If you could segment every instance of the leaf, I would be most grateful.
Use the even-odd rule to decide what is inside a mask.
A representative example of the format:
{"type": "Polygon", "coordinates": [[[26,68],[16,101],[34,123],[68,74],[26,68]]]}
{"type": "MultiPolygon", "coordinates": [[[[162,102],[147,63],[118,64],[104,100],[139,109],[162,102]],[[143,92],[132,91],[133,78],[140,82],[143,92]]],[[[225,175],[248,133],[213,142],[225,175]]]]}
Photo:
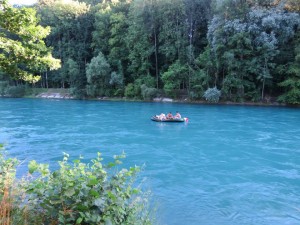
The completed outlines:
{"type": "Polygon", "coordinates": [[[50,200],[50,204],[55,205],[55,204],[59,204],[63,201],[59,200],[50,200]]]}
{"type": "Polygon", "coordinates": [[[74,188],[69,188],[65,193],[66,196],[69,197],[73,196],[75,193],[75,192],[74,188]]]}
{"type": "Polygon", "coordinates": [[[94,197],[99,197],[99,193],[98,192],[94,190],[90,190],[90,193],[89,194],[94,197]]]}
{"type": "Polygon", "coordinates": [[[109,163],[108,163],[107,167],[108,165],[108,169],[109,168],[116,166],[116,164],[112,162],[111,162],[109,163]]]}
{"type": "Polygon", "coordinates": [[[94,176],[89,176],[89,180],[90,179],[88,183],[89,186],[92,186],[97,184],[98,182],[96,177],[94,176]]]}
{"type": "Polygon", "coordinates": [[[135,188],[133,189],[132,190],[132,194],[139,194],[140,192],[140,190],[135,188]]]}
{"type": "Polygon", "coordinates": [[[108,197],[112,200],[114,200],[112,201],[116,200],[116,196],[110,191],[106,192],[108,193],[108,197]]]}
{"type": "Polygon", "coordinates": [[[83,220],[83,219],[84,218],[80,217],[76,220],[76,224],[80,224],[83,220]]]}
{"type": "Polygon", "coordinates": [[[81,160],[77,159],[72,161],[76,164],[80,163],[80,161],[81,160]]]}
{"type": "Polygon", "coordinates": [[[105,225],[112,225],[112,223],[111,218],[110,220],[109,218],[105,220],[105,225]]]}
{"type": "Polygon", "coordinates": [[[30,161],[30,163],[28,165],[29,173],[32,174],[38,169],[38,165],[36,161],[34,160],[30,161]]]}
{"type": "Polygon", "coordinates": [[[102,198],[99,198],[95,200],[94,203],[95,206],[99,207],[103,206],[105,202],[102,198]]]}

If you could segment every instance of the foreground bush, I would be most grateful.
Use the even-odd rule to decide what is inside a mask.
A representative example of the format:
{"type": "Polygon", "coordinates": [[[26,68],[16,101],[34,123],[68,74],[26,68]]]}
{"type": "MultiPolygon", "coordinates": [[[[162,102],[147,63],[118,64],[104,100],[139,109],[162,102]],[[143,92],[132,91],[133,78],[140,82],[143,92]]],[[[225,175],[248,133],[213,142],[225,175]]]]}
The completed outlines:
{"type": "Polygon", "coordinates": [[[134,167],[127,169],[116,170],[116,165],[121,163],[120,159],[125,158],[124,154],[114,157],[115,161],[104,166],[99,152],[98,157],[94,159],[88,164],[75,159],[72,164],[69,163],[67,154],[64,155],[63,161],[59,162],[59,169],[51,173],[47,164],[39,164],[34,161],[29,163],[29,172],[30,176],[18,181],[18,185],[13,185],[15,177],[15,159],[6,159],[0,154],[0,185],[1,190],[0,194],[1,208],[0,212],[7,212],[0,214],[0,224],[93,224],[97,225],[122,224],[151,224],[147,208],[147,197],[140,190],[133,187],[134,178],[139,171],[139,167],[134,167]],[[24,193],[22,199],[17,197],[20,193],[24,193]],[[8,202],[8,207],[3,208],[4,202],[8,202]]]}
{"type": "MultiPolygon", "coordinates": [[[[18,196],[15,192],[16,189],[14,185],[15,179],[16,169],[17,163],[18,163],[16,159],[5,159],[2,153],[3,152],[0,152],[0,223],[2,225],[16,224],[14,223],[13,223],[15,215],[13,215],[18,213],[16,212],[18,211],[14,209],[17,208],[15,204],[18,200],[13,197],[18,196]]],[[[0,151],[3,149],[3,145],[0,144],[0,151]]],[[[19,210],[18,210],[19,213],[21,211],[19,210]]]]}

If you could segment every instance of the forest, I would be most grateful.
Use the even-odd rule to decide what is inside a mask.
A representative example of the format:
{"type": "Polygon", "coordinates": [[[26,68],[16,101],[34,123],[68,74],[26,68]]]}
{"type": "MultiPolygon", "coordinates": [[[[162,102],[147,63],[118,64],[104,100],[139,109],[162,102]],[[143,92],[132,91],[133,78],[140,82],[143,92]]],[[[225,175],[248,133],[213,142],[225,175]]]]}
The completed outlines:
{"type": "MultiPolygon", "coordinates": [[[[25,62],[12,64],[7,59],[18,58],[18,53],[12,56],[11,49],[6,48],[3,40],[4,35],[7,39],[22,41],[22,37],[3,22],[0,23],[0,57],[3,62],[0,63],[0,95],[9,96],[22,91],[27,88],[66,88],[75,98],[119,97],[148,100],[161,96],[179,99],[187,99],[191,101],[205,100],[212,102],[224,101],[239,102],[263,102],[274,101],[289,104],[300,104],[300,0],[94,0],[39,0],[37,4],[27,7],[14,5],[13,9],[36,18],[35,25],[44,31],[30,33],[43,35],[34,42],[35,48],[48,53],[48,58],[29,66],[25,62]],[[24,80],[24,73],[29,75],[24,80]]],[[[7,10],[1,6],[0,17],[3,17],[7,10]]]]}

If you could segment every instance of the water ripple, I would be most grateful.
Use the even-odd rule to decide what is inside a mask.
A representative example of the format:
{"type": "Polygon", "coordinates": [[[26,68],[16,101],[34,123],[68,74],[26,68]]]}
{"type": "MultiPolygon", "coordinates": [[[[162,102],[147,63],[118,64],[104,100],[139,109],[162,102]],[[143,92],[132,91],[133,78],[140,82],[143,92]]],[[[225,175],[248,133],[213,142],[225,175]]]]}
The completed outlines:
{"type": "Polygon", "coordinates": [[[49,163],[52,168],[57,168],[56,160],[62,160],[62,152],[69,152],[72,158],[84,155],[87,161],[96,156],[96,151],[101,151],[106,161],[112,160],[112,155],[119,154],[124,150],[128,156],[123,166],[136,165],[145,165],[141,175],[153,192],[154,200],[158,206],[158,222],[167,225],[217,225],[249,225],[300,224],[300,187],[299,183],[300,173],[300,114],[298,109],[257,107],[192,105],[148,103],[80,101],[59,101],[28,99],[0,99],[0,143],[4,142],[10,154],[25,162],[19,168],[21,174],[26,172],[26,162],[34,159],[40,162],[49,163]],[[178,124],[156,123],[149,120],[150,116],[162,112],[177,111],[179,108],[182,115],[189,117],[189,123],[178,124]]]}

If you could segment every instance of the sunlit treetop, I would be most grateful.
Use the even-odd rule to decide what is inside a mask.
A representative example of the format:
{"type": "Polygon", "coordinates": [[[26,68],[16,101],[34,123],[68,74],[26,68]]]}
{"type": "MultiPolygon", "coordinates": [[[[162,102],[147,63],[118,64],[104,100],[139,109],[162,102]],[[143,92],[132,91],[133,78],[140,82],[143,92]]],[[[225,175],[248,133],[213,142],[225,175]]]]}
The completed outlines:
{"type": "Polygon", "coordinates": [[[51,49],[46,46],[43,40],[50,32],[50,28],[38,25],[38,21],[35,10],[31,8],[14,8],[6,2],[8,0],[0,0],[0,70],[15,79],[21,79],[33,83],[37,82],[41,78],[34,73],[48,69],[52,70],[60,68],[60,60],[53,58],[50,51],[51,49]]]}

